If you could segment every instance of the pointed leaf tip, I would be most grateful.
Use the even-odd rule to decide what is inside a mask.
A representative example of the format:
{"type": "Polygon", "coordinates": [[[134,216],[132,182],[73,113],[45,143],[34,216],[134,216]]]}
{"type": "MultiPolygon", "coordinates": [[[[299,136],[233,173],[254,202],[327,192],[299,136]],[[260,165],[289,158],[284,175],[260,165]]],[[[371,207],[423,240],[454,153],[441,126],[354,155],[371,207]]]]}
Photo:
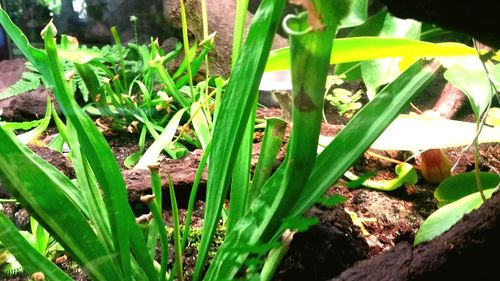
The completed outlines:
{"type": "Polygon", "coordinates": [[[53,19],[50,20],[50,21],[41,32],[41,36],[43,39],[50,38],[54,38],[57,34],[57,29],[53,22],[53,19]]]}

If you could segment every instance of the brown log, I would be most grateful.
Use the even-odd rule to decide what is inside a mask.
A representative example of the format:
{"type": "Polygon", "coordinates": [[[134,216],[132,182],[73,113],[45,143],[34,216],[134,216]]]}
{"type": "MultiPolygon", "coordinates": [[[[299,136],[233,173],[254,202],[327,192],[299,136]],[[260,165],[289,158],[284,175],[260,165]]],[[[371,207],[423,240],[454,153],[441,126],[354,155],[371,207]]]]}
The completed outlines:
{"type": "Polygon", "coordinates": [[[389,280],[393,281],[406,280],[500,280],[498,269],[500,258],[500,192],[497,192],[478,209],[465,216],[449,230],[440,236],[432,240],[413,247],[407,243],[398,244],[395,248],[374,258],[362,261],[345,271],[338,277],[330,280],[342,281],[371,280],[389,280]]]}

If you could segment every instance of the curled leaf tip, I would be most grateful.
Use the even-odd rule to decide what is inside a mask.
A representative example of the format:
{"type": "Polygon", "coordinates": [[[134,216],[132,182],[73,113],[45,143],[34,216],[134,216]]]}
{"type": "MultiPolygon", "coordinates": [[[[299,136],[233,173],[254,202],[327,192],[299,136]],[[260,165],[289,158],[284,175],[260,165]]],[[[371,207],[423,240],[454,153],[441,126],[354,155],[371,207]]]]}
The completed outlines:
{"type": "Polygon", "coordinates": [[[326,27],[322,22],[321,17],[314,6],[314,4],[310,1],[312,0],[290,0],[288,1],[292,4],[303,6],[305,10],[306,8],[307,14],[307,20],[311,30],[316,31],[321,31],[325,29],[326,27]]]}

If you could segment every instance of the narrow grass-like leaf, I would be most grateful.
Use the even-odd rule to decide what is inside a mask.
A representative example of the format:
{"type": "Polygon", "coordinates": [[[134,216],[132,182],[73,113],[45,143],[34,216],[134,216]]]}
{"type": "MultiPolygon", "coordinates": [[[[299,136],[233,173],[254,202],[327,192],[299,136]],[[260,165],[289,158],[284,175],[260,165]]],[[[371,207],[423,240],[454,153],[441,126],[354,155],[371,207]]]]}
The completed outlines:
{"type": "MultiPolygon", "coordinates": [[[[54,38],[56,31],[53,25],[49,24],[42,34],[45,42],[46,53],[31,47],[23,34],[10,20],[5,12],[0,10],[0,21],[21,51],[35,66],[40,72],[49,86],[54,89],[54,93],[63,112],[76,128],[83,153],[87,158],[104,194],[106,205],[108,209],[115,252],[107,253],[105,259],[88,261],[86,257],[88,250],[80,252],[73,250],[73,257],[88,269],[89,274],[95,276],[94,280],[104,280],[103,276],[118,280],[127,280],[131,278],[130,269],[130,246],[129,239],[132,238],[132,248],[137,258],[138,263],[151,280],[156,280],[156,273],[150,260],[147,256],[144,240],[137,226],[128,226],[134,223],[134,218],[128,203],[125,185],[117,163],[104,137],[100,134],[90,118],[83,113],[76,103],[62,72],[61,66],[54,38]]],[[[81,239],[83,233],[74,234],[73,237],[78,237],[80,243],[74,246],[78,249],[81,244],[93,250],[90,252],[100,251],[100,246],[96,246],[95,251],[92,245],[98,238],[81,239]]],[[[74,226],[73,222],[65,224],[63,228],[49,229],[54,236],[60,235],[67,236],[65,227],[74,226]]],[[[61,203],[57,202],[50,207],[60,207],[61,203]]],[[[86,214],[85,206],[79,206],[86,214]]],[[[73,200],[77,203],[82,200],[73,200]]],[[[59,213],[55,209],[53,213],[59,213]]]]}
{"type": "MultiPolygon", "coordinates": [[[[125,225],[127,216],[132,216],[132,212],[128,204],[125,185],[117,163],[104,137],[100,134],[90,118],[81,111],[72,95],[67,82],[65,81],[58,55],[54,38],[56,30],[51,22],[41,33],[44,39],[46,51],[51,62],[51,72],[54,78],[55,89],[54,93],[65,116],[70,119],[72,123],[76,128],[83,152],[87,158],[105,194],[105,199],[108,204],[111,226],[113,234],[115,250],[117,251],[123,276],[127,281],[130,277],[130,256],[129,251],[130,245],[129,238],[130,228],[125,225]]],[[[117,258],[113,254],[113,258],[117,258]]]]}
{"type": "Polygon", "coordinates": [[[186,63],[186,67],[187,71],[190,91],[190,95],[192,99],[193,103],[195,101],[194,98],[194,94],[193,77],[192,73],[191,64],[192,56],[190,55],[189,44],[188,32],[187,21],[186,8],[185,10],[184,0],[179,1],[180,5],[181,19],[182,30],[182,34],[184,49],[184,54],[186,63]]]}
{"type": "Polygon", "coordinates": [[[46,108],[45,116],[37,127],[25,133],[16,136],[21,143],[26,144],[36,140],[47,128],[50,122],[51,118],[52,106],[51,102],[50,97],[47,97],[46,108]]]}
{"type": "Polygon", "coordinates": [[[234,277],[251,251],[262,246],[269,246],[273,237],[279,236],[278,232],[284,219],[288,217],[290,207],[300,194],[304,184],[307,180],[313,167],[316,156],[316,150],[322,116],[325,83],[328,71],[331,46],[340,16],[333,7],[341,9],[346,2],[341,1],[313,1],[310,17],[320,18],[324,29],[316,30],[308,25],[308,13],[302,13],[297,16],[288,15],[285,21],[285,27],[290,34],[290,41],[292,58],[293,106],[292,118],[293,126],[285,160],[278,170],[263,187],[262,195],[254,201],[246,214],[229,233],[212,263],[205,280],[227,280],[234,277]],[[241,250],[246,247],[250,250],[241,250]]]}
{"type": "Polygon", "coordinates": [[[234,22],[233,35],[233,45],[231,60],[231,66],[233,67],[237,60],[240,53],[242,43],[245,29],[245,25],[248,6],[248,0],[236,0],[236,9],[234,22]]]}
{"type": "Polygon", "coordinates": [[[161,281],[166,281],[166,276],[168,261],[168,237],[163,220],[162,213],[161,205],[158,205],[155,198],[152,198],[147,204],[153,216],[153,223],[155,223],[159,233],[161,248],[161,257],[159,279],[161,281]]]}
{"type": "Polygon", "coordinates": [[[169,122],[164,130],[160,135],[155,141],[146,151],[134,168],[135,169],[147,169],[148,166],[156,163],[160,154],[163,149],[171,143],[179,125],[180,120],[187,108],[183,108],[176,113],[169,122]]]}
{"type": "Polygon", "coordinates": [[[151,66],[155,69],[159,76],[161,80],[165,85],[168,91],[174,98],[176,102],[177,102],[184,108],[188,107],[190,105],[190,101],[176,88],[175,83],[172,78],[168,73],[166,69],[163,67],[161,58],[157,60],[153,61],[152,60],[151,66]]]}
{"type": "Polygon", "coordinates": [[[227,232],[230,232],[238,220],[243,216],[247,209],[248,198],[250,191],[250,171],[251,167],[253,140],[257,102],[255,99],[253,108],[251,114],[247,122],[247,126],[242,137],[232,176],[230,191],[230,210],[227,222],[227,232]]]}
{"type": "Polygon", "coordinates": [[[182,244],[180,236],[180,228],[179,211],[175,194],[174,187],[172,180],[169,174],[169,190],[173,220],[173,228],[174,252],[176,263],[175,262],[176,268],[174,268],[177,274],[177,280],[184,281],[183,266],[182,244]]]}
{"type": "Polygon", "coordinates": [[[24,270],[29,273],[32,274],[36,272],[42,272],[48,280],[73,281],[64,271],[54,264],[43,255],[32,247],[21,234],[14,224],[0,211],[0,239],[3,243],[22,265],[24,270]]]}
{"type": "Polygon", "coordinates": [[[190,112],[192,120],[192,124],[195,130],[197,136],[201,144],[203,149],[205,150],[210,139],[211,135],[209,125],[205,113],[202,109],[202,105],[198,102],[194,102],[191,106],[190,112]]]}
{"type": "Polygon", "coordinates": [[[57,126],[62,129],[61,131],[70,149],[70,155],[82,196],[89,211],[89,217],[95,225],[97,234],[101,240],[102,244],[106,246],[108,251],[112,252],[114,247],[112,243],[111,230],[107,209],[106,208],[94,175],[87,161],[83,156],[79,145],[77,133],[69,121],[67,127],[60,124],[57,126]]]}
{"type": "Polygon", "coordinates": [[[264,0],[256,13],[237,62],[233,70],[231,78],[215,124],[213,139],[218,139],[213,145],[210,163],[218,163],[209,169],[206,204],[208,208],[205,213],[204,220],[203,233],[200,243],[198,258],[196,264],[193,280],[199,280],[203,269],[221,211],[223,201],[226,196],[231,173],[242,136],[255,101],[259,84],[272,43],[278,25],[284,8],[285,0],[264,0]]]}
{"type": "MultiPolygon", "coordinates": [[[[18,200],[31,211],[31,214],[63,244],[65,249],[69,251],[75,259],[82,264],[92,278],[96,280],[105,280],[105,277],[120,278],[112,256],[104,250],[91,227],[81,212],[82,208],[76,205],[61,188],[73,185],[71,181],[55,168],[52,167],[26,148],[18,145],[10,135],[0,128],[0,138],[2,142],[0,149],[0,174],[2,181],[11,193],[15,195],[18,200]],[[65,212],[59,212],[62,208],[65,212]]],[[[81,199],[76,199],[81,202],[81,199]]]]}

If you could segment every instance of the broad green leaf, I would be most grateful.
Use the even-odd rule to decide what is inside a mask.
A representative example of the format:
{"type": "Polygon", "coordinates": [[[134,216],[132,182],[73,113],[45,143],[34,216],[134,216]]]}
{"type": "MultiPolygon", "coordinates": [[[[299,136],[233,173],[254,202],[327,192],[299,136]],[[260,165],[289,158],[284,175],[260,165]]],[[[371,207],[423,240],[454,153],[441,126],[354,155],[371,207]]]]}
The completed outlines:
{"type": "Polygon", "coordinates": [[[468,98],[471,104],[477,119],[479,120],[483,113],[487,108],[495,92],[492,88],[490,81],[479,58],[475,57],[469,57],[461,61],[462,63],[453,65],[446,70],[444,74],[445,79],[452,83],[456,87],[460,89],[468,98]]]}
{"type": "MultiPolygon", "coordinates": [[[[438,204],[441,206],[451,203],[478,191],[475,172],[467,172],[449,177],[442,181],[434,192],[434,197],[438,200],[438,204]]],[[[483,190],[494,188],[498,186],[500,182],[500,176],[497,174],[483,172],[479,172],[479,176],[482,188],[483,190]]]]}
{"type": "Polygon", "coordinates": [[[486,114],[485,124],[495,127],[500,127],[500,108],[498,107],[493,107],[489,109],[487,115],[486,114]]]}
{"type": "Polygon", "coordinates": [[[370,36],[376,36],[380,35],[383,27],[386,20],[387,13],[388,13],[386,9],[384,9],[372,15],[362,24],[352,29],[346,37],[351,38],[355,37],[370,36]]]}
{"type": "MultiPolygon", "coordinates": [[[[366,61],[361,63],[361,71],[364,82],[367,88],[367,93],[370,100],[374,96],[378,88],[379,87],[392,81],[405,69],[400,69],[400,65],[401,58],[386,58],[388,59],[383,59],[371,61],[366,61]]],[[[418,40],[420,36],[421,23],[411,20],[399,19],[387,13],[384,22],[383,26],[379,34],[375,34],[382,37],[389,37],[413,39],[418,40]]]]}
{"type": "MultiPolygon", "coordinates": [[[[387,10],[383,9],[375,14],[370,16],[364,23],[356,27],[350,31],[346,37],[351,38],[355,37],[368,36],[375,36],[379,35],[383,27],[385,19],[387,14],[387,10]]],[[[343,63],[335,65],[334,74],[338,76],[345,75],[345,79],[348,81],[358,80],[362,78],[360,62],[352,62],[350,63],[343,63]]]]}
{"type": "MultiPolygon", "coordinates": [[[[431,57],[435,57],[464,56],[468,55],[477,56],[476,51],[472,48],[459,43],[432,43],[410,39],[383,37],[357,37],[349,38],[335,39],[332,50],[332,55],[330,61],[331,64],[370,60],[385,58],[408,57],[414,58],[431,57]]],[[[289,60],[289,48],[281,48],[271,52],[265,71],[269,72],[289,69],[290,65],[289,60]]]]}
{"type": "MultiPolygon", "coordinates": [[[[440,235],[446,231],[462,218],[466,214],[480,207],[484,203],[479,192],[477,192],[462,198],[439,209],[428,217],[421,226],[415,237],[414,245],[417,245],[421,243],[432,239],[440,235]]],[[[492,189],[484,190],[485,198],[490,198],[493,193],[499,189],[497,187],[492,189]]]]}
{"type": "Polygon", "coordinates": [[[496,89],[500,88],[500,64],[497,64],[491,68],[490,73],[490,77],[492,81],[495,85],[498,88],[496,89]]]}
{"type": "MultiPolygon", "coordinates": [[[[411,151],[432,149],[433,148],[444,148],[471,145],[476,134],[476,124],[468,122],[458,121],[436,117],[416,115],[408,115],[402,114],[392,122],[370,147],[381,150],[406,150],[411,151]]],[[[484,126],[478,138],[479,143],[500,142],[500,128],[493,128],[484,126]]],[[[324,151],[322,149],[332,141],[334,137],[321,136],[319,143],[318,152],[324,151]]]]}

